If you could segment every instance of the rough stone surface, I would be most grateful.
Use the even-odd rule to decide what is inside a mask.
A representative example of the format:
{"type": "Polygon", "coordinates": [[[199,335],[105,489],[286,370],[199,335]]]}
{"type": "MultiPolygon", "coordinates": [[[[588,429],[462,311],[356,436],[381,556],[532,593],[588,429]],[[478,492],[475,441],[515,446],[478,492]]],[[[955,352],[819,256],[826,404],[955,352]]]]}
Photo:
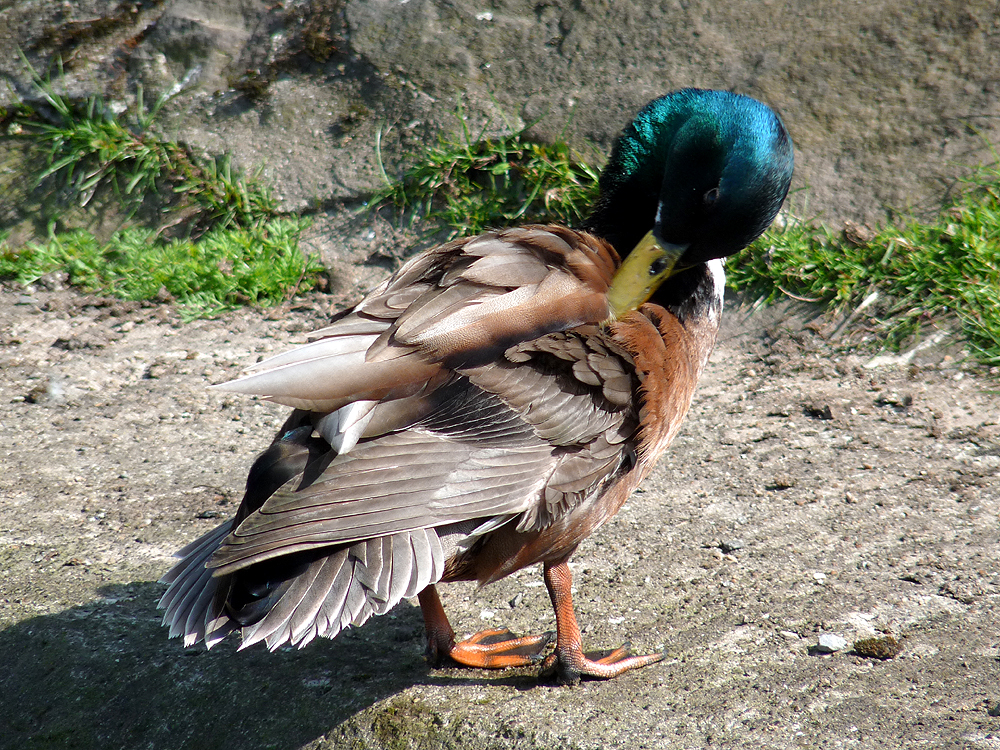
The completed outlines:
{"type": "MultiPolygon", "coordinates": [[[[825,328],[728,310],[729,322],[683,431],[650,480],[574,557],[576,605],[587,648],[610,648],[630,639],[637,652],[665,650],[665,662],[615,679],[568,689],[537,683],[533,671],[428,670],[418,609],[411,602],[332,641],[273,653],[228,642],[208,653],[168,641],[155,606],[173,552],[234,512],[248,466],[283,419],[284,408],[205,390],[258,358],[300,340],[329,316],[328,300],[314,296],[267,315],[245,312],[183,326],[169,307],[79,297],[49,278],[32,290],[0,289],[0,582],[0,747],[159,748],[597,748],[992,747],[1000,728],[994,715],[998,671],[1000,401],[995,384],[947,359],[866,370],[865,359],[824,339],[825,328]],[[882,662],[843,651],[821,658],[809,652],[824,631],[855,641],[890,632],[906,642],[898,657],[882,662]],[[833,420],[811,416],[805,407],[818,401],[838,407],[833,420]]],[[[529,569],[482,590],[459,584],[441,587],[444,604],[460,633],[503,624],[518,632],[548,631],[555,624],[538,569],[529,569]]]]}

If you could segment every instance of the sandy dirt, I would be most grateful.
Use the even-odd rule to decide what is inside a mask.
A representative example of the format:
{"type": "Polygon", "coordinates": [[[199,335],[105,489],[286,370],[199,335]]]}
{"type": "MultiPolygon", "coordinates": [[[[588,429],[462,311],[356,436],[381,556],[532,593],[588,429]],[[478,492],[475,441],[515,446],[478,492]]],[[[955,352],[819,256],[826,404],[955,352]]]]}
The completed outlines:
{"type": "MultiPolygon", "coordinates": [[[[330,302],[317,295],[272,313],[238,312],[219,320],[182,324],[174,308],[89,298],[61,289],[57,281],[29,290],[0,289],[0,677],[0,746],[7,748],[387,748],[1000,747],[1000,577],[997,572],[1000,451],[1000,396],[995,377],[969,370],[953,359],[867,369],[865,358],[830,343],[831,327],[729,309],[729,321],[683,431],[652,477],[615,519],[583,545],[573,563],[578,614],[588,648],[608,648],[630,639],[637,651],[666,649],[665,662],[616,679],[567,689],[538,683],[532,671],[430,670],[424,662],[420,612],[410,603],[334,640],[272,654],[258,647],[239,653],[229,641],[210,653],[168,641],[155,607],[173,551],[228,517],[238,503],[247,467],[281,422],[285,408],[206,390],[260,357],[305,339],[330,313],[330,302]],[[846,649],[831,655],[815,653],[822,632],[853,641],[890,634],[903,645],[897,657],[880,661],[846,649]]],[[[533,567],[481,591],[470,585],[443,586],[443,602],[460,632],[503,623],[520,632],[552,629],[553,619],[539,571],[533,567]]]]}

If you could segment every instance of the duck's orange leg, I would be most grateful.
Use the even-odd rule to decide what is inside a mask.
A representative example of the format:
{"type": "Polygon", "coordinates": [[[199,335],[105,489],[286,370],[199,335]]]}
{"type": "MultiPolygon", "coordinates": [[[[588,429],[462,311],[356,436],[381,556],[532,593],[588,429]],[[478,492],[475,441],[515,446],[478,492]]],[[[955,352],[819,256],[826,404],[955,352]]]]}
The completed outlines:
{"type": "Polygon", "coordinates": [[[547,657],[543,664],[543,673],[554,672],[561,683],[574,684],[583,676],[605,679],[615,677],[627,671],[661,661],[665,657],[662,653],[639,656],[629,656],[629,648],[627,644],[615,650],[603,658],[592,660],[586,657],[582,649],[581,633],[574,614],[571,592],[572,575],[567,563],[563,562],[553,565],[546,563],[544,567],[544,578],[555,612],[557,628],[555,652],[547,657]]]}
{"type": "Polygon", "coordinates": [[[417,595],[424,618],[427,637],[427,658],[432,665],[438,666],[445,657],[467,666],[481,668],[501,668],[525,666],[538,663],[541,659],[540,653],[552,638],[551,632],[535,636],[516,637],[505,628],[484,630],[459,643],[455,642],[454,632],[444,611],[434,585],[430,585],[417,595]]]}

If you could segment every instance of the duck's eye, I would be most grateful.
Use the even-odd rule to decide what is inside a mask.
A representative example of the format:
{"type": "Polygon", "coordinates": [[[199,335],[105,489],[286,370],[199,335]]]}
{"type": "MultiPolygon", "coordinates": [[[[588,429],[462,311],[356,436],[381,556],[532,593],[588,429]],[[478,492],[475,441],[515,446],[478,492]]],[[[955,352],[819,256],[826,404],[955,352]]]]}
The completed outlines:
{"type": "Polygon", "coordinates": [[[650,263],[649,270],[649,275],[653,277],[657,276],[667,268],[667,259],[664,257],[658,257],[650,263]]]}
{"type": "Polygon", "coordinates": [[[703,197],[704,204],[709,207],[713,205],[719,198],[720,192],[718,187],[714,187],[706,192],[703,197]]]}

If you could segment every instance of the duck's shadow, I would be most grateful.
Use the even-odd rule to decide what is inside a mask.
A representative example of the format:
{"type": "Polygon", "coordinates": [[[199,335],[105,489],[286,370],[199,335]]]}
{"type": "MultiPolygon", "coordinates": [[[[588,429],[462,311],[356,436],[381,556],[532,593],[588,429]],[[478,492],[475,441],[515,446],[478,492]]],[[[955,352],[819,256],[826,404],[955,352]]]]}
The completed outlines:
{"type": "Polygon", "coordinates": [[[320,639],[303,650],[285,649],[272,653],[259,646],[238,652],[233,638],[208,652],[201,647],[185,650],[177,640],[168,641],[154,605],[163,587],[149,581],[105,587],[98,602],[27,620],[0,632],[0,747],[147,748],[298,748],[317,739],[352,715],[393,694],[417,683],[502,683],[529,688],[535,681],[527,676],[462,677],[451,671],[431,673],[423,658],[423,628],[418,609],[405,605],[331,641],[320,639]]]}

